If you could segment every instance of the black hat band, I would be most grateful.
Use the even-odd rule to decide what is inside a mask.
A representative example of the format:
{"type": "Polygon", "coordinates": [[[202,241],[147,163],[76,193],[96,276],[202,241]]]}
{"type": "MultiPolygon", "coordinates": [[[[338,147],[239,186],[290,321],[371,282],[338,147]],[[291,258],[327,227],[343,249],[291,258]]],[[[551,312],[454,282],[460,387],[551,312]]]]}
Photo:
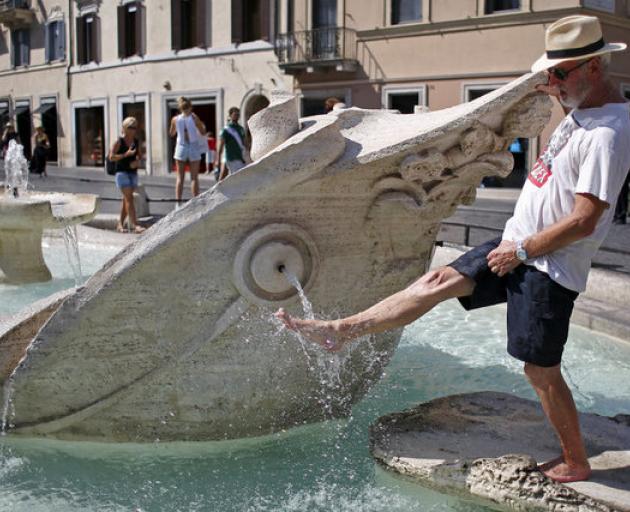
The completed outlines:
{"type": "Polygon", "coordinates": [[[580,48],[569,49],[563,50],[555,50],[546,52],[547,58],[552,59],[572,58],[590,54],[604,47],[605,46],[605,42],[603,38],[602,38],[596,42],[580,48]]]}

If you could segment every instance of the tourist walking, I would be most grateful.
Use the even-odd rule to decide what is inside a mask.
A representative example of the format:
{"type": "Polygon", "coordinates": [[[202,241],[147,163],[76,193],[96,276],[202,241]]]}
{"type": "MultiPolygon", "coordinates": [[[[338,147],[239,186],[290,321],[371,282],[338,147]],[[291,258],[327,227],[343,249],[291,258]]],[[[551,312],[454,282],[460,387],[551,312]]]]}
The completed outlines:
{"type": "Polygon", "coordinates": [[[513,217],[507,223],[502,236],[471,250],[448,265],[429,272],[405,289],[362,312],[336,321],[294,319],[281,308],[276,314],[288,327],[330,350],[338,350],[354,338],[403,326],[415,320],[444,300],[457,297],[466,310],[507,301],[508,353],[524,363],[524,371],[560,441],[561,456],[538,466],[548,477],[559,482],[588,480],[591,471],[580,429],[576,407],[570,390],[562,376],[560,366],[574,301],[585,287],[592,258],[605,238],[613,219],[614,205],[630,166],[630,107],[609,77],[608,70],[611,53],[626,49],[625,43],[605,44],[598,19],[590,16],[571,16],[559,20],[548,27],[546,34],[546,53],[533,64],[532,72],[545,71],[549,83],[538,90],[555,97],[571,110],[553,133],[547,147],[532,168],[516,205],[513,217]]]}
{"type": "Polygon", "coordinates": [[[191,183],[191,192],[193,197],[199,195],[199,180],[198,175],[201,156],[205,151],[205,127],[197,115],[193,113],[193,104],[187,97],[178,97],[177,103],[180,113],[171,119],[169,133],[171,137],[177,136],[174,154],[177,175],[176,182],[176,194],[177,206],[181,205],[185,175],[185,166],[188,161],[191,183]]]}
{"type": "Polygon", "coordinates": [[[234,174],[240,170],[249,163],[249,155],[246,143],[246,136],[244,128],[238,122],[240,118],[240,110],[236,107],[231,107],[228,112],[229,117],[227,123],[220,133],[219,138],[219,143],[214,162],[214,167],[219,167],[223,151],[225,148],[225,161],[219,177],[219,181],[223,179],[229,174],[234,174]]]}
{"type": "Polygon", "coordinates": [[[137,219],[133,195],[138,185],[138,175],[137,171],[142,157],[139,142],[136,136],[138,124],[134,117],[128,117],[123,120],[122,127],[122,132],[110,149],[109,158],[116,166],[115,182],[123,197],[119,219],[117,225],[117,232],[125,232],[124,224],[127,218],[130,232],[142,233],[146,229],[139,225],[137,219]]]}
{"type": "Polygon", "coordinates": [[[6,153],[8,149],[9,144],[11,140],[15,140],[18,144],[20,141],[19,136],[12,122],[8,121],[4,128],[1,141],[2,149],[2,158],[4,159],[6,153]]]}
{"type": "Polygon", "coordinates": [[[50,148],[50,144],[49,139],[42,125],[35,127],[35,133],[32,138],[33,155],[30,164],[30,171],[43,177],[47,177],[46,168],[46,163],[48,151],[50,148]]]}

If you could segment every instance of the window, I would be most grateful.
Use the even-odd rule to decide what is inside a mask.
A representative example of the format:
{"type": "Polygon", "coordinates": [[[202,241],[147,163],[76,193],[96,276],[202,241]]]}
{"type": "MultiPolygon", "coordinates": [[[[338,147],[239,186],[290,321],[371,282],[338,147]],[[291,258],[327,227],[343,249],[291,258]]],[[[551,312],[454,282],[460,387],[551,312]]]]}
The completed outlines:
{"type": "Polygon", "coordinates": [[[28,66],[30,62],[30,33],[28,29],[20,29],[11,31],[13,48],[12,63],[13,67],[28,66]]]}
{"type": "Polygon", "coordinates": [[[9,101],[7,100],[0,100],[0,127],[4,128],[7,122],[9,122],[11,118],[10,119],[9,101]]]}
{"type": "Polygon", "coordinates": [[[405,23],[421,21],[422,17],[422,4],[421,0],[392,0],[391,9],[391,24],[393,25],[405,23]]]}
{"type": "Polygon", "coordinates": [[[47,63],[66,59],[65,58],[65,23],[61,20],[53,21],[46,25],[45,57],[47,63]]]}
{"type": "Polygon", "coordinates": [[[517,10],[521,8],[520,4],[520,0],[485,0],[485,14],[491,14],[500,11],[513,10],[517,10]]]}
{"type": "Polygon", "coordinates": [[[104,151],[106,150],[104,136],[104,107],[100,106],[93,106],[95,107],[75,108],[75,140],[77,155],[77,166],[104,166],[104,151]]]}
{"type": "Polygon", "coordinates": [[[190,48],[206,46],[206,17],[205,0],[171,0],[172,16],[172,48],[177,51],[190,48]]]}
{"type": "Polygon", "coordinates": [[[625,85],[625,83],[622,87],[622,93],[626,99],[630,101],[630,85],[625,85]]]}
{"type": "Polygon", "coordinates": [[[41,99],[39,108],[35,112],[39,113],[41,120],[41,124],[49,139],[50,147],[47,153],[47,161],[54,162],[58,161],[58,124],[57,103],[56,98],[52,97],[41,99]]]}
{"type": "Polygon", "coordinates": [[[413,114],[416,106],[421,106],[425,105],[425,87],[414,89],[402,89],[384,90],[384,98],[383,105],[388,109],[398,110],[402,114],[413,114]]]}
{"type": "Polygon", "coordinates": [[[290,33],[294,31],[294,18],[295,8],[294,1],[296,0],[287,0],[287,27],[286,32],[290,33]]]}
{"type": "Polygon", "coordinates": [[[270,40],[270,4],[268,0],[232,0],[232,43],[240,43],[261,40],[270,40]]]}
{"type": "Polygon", "coordinates": [[[118,54],[120,58],[124,58],[143,54],[143,9],[140,2],[133,2],[118,6],[118,54]]]}
{"type": "Polygon", "coordinates": [[[99,38],[99,18],[93,14],[87,14],[77,18],[77,60],[79,64],[86,64],[92,62],[99,62],[98,50],[99,38]]]}

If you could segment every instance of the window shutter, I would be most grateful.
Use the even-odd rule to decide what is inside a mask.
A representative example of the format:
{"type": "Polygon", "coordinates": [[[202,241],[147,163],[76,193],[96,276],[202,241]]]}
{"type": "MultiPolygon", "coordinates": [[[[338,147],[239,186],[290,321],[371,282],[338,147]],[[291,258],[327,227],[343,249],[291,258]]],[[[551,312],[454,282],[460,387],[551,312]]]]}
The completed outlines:
{"type": "Polygon", "coordinates": [[[55,31],[56,35],[55,44],[55,59],[65,60],[65,22],[62,20],[56,23],[55,31]]]}
{"type": "Polygon", "coordinates": [[[270,2],[273,0],[261,0],[260,5],[261,12],[260,15],[260,21],[261,25],[260,29],[261,39],[265,41],[270,41],[270,28],[271,18],[270,14],[271,8],[270,2]]]}
{"type": "Polygon", "coordinates": [[[232,6],[231,19],[232,39],[232,43],[240,44],[243,40],[243,22],[244,18],[243,5],[243,0],[231,0],[232,6]]]}
{"type": "Polygon", "coordinates": [[[100,34],[100,18],[94,15],[93,20],[93,25],[91,33],[91,39],[90,43],[92,59],[95,62],[100,62],[99,46],[100,34]]]}
{"type": "Polygon", "coordinates": [[[136,4],[137,9],[135,19],[135,37],[136,51],[139,56],[144,55],[144,32],[143,28],[144,28],[145,13],[143,5],[139,1],[136,4]]]}
{"type": "Polygon", "coordinates": [[[180,50],[182,45],[181,40],[181,0],[171,0],[171,8],[172,30],[172,49],[176,50],[180,50]]]}
{"type": "Polygon", "coordinates": [[[55,30],[55,22],[49,23],[45,25],[45,62],[49,63],[53,60],[52,56],[54,53],[54,46],[53,48],[54,41],[53,37],[55,30]]]}
{"type": "Polygon", "coordinates": [[[195,22],[195,46],[203,48],[207,47],[206,46],[206,0],[196,0],[196,8],[194,24],[195,22]]]}
{"type": "Polygon", "coordinates": [[[117,28],[118,40],[118,57],[122,59],[126,56],[127,52],[126,45],[126,33],[128,29],[125,24],[126,10],[127,6],[123,5],[117,6],[117,18],[118,24],[117,28]]]}
{"type": "Polygon", "coordinates": [[[79,64],[86,64],[86,43],[87,45],[85,34],[85,20],[83,17],[79,17],[76,20],[77,31],[76,29],[77,37],[76,43],[77,45],[77,60],[79,64]]]}
{"type": "Polygon", "coordinates": [[[30,65],[30,31],[31,30],[27,29],[22,30],[21,59],[21,65],[30,65]]]}

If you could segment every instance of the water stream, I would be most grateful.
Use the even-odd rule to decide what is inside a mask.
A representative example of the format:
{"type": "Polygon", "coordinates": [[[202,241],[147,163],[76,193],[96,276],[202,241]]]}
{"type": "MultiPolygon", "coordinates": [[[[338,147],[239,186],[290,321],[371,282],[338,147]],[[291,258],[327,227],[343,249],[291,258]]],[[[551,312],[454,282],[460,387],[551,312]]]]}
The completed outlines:
{"type": "MultiPolygon", "coordinates": [[[[82,284],[84,279],[81,264],[77,231],[77,226],[65,224],[62,230],[62,234],[66,251],[66,255],[74,276],[75,286],[77,287],[82,284]]],[[[63,218],[59,220],[63,225],[63,218]]]]}

